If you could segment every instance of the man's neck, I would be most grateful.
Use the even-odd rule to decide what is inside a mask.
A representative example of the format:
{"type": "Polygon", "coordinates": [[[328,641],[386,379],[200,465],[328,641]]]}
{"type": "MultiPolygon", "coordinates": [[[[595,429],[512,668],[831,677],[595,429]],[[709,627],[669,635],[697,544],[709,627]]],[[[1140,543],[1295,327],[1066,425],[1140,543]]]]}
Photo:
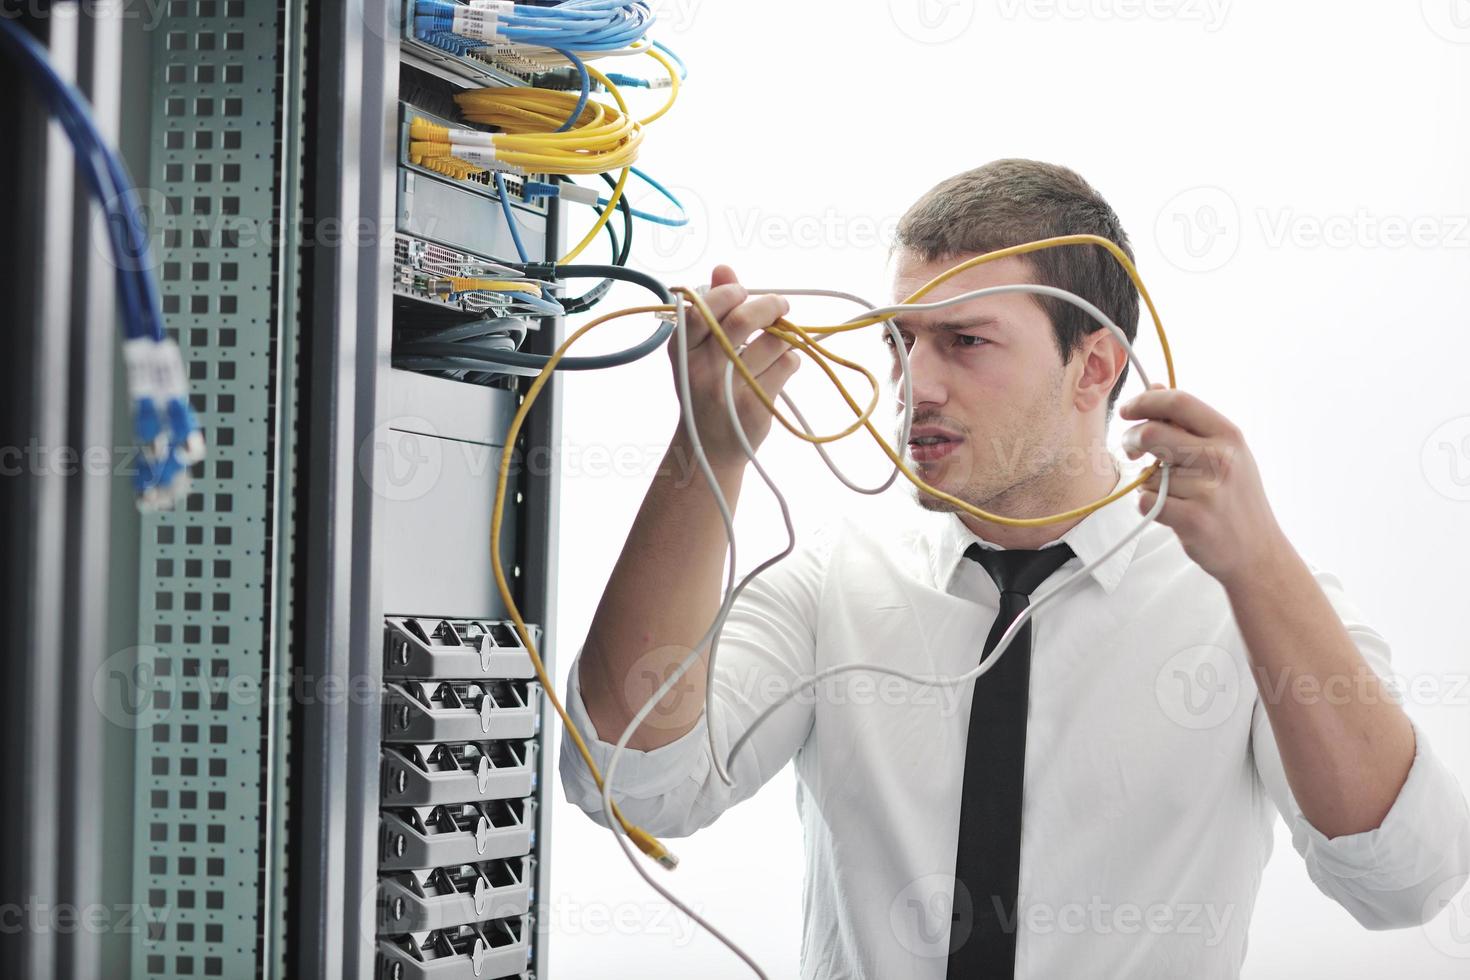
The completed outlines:
{"type": "MultiPolygon", "coordinates": [[[[991,501],[986,509],[1008,516],[1037,517],[1077,509],[1110,495],[1121,477],[1121,468],[1115,456],[1108,452],[1109,472],[1099,472],[1090,467],[1084,479],[1070,480],[1063,476],[1055,487],[1021,486],[991,501]],[[1038,503],[1046,504],[1038,510],[1038,503]]],[[[1058,538],[1083,520],[1085,516],[1040,526],[1016,527],[983,520],[962,512],[957,515],[970,531],[985,541],[1003,548],[1035,550],[1058,538]]]]}

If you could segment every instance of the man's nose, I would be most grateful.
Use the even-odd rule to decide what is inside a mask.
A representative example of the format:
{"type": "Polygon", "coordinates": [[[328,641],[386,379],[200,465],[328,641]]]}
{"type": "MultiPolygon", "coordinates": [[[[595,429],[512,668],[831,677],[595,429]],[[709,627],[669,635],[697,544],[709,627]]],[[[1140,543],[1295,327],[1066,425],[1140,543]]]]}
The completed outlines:
{"type": "MultiPolygon", "coordinates": [[[[942,361],[934,345],[921,338],[916,338],[908,350],[908,363],[912,381],[914,408],[919,408],[925,405],[943,405],[947,399],[947,390],[945,385],[942,361]]],[[[900,383],[899,392],[900,410],[902,407],[902,388],[900,383]]]]}

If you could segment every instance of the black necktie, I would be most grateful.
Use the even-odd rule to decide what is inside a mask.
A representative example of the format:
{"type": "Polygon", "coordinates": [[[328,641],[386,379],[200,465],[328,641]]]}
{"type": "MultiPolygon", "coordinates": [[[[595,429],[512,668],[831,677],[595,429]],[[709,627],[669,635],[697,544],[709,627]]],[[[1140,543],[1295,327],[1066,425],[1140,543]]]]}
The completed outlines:
{"type": "MultiPolygon", "coordinates": [[[[1008,980],[1014,976],[1021,835],[1021,823],[1031,652],[1031,627],[1029,622],[1021,628],[998,664],[975,682],[964,769],[955,873],[956,878],[947,980],[1008,980]]],[[[1063,542],[1040,550],[994,550],[971,544],[964,556],[983,565],[1000,590],[999,613],[986,640],[981,661],[991,653],[1008,627],[1029,604],[1031,593],[1075,553],[1063,542]]]]}

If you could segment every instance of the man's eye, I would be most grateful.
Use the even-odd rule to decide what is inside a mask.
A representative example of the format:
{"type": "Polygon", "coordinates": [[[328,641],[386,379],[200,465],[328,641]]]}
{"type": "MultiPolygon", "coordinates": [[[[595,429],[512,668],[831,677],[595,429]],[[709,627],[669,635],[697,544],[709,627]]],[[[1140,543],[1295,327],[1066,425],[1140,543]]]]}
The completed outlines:
{"type": "Polygon", "coordinates": [[[957,345],[962,346],[977,347],[988,343],[988,339],[978,336],[973,335],[955,334],[957,345]]]}
{"type": "MultiPolygon", "coordinates": [[[[894,335],[886,330],[883,334],[883,343],[890,348],[895,348],[894,335]]],[[[900,334],[906,350],[912,347],[913,339],[911,336],[900,334]]]]}

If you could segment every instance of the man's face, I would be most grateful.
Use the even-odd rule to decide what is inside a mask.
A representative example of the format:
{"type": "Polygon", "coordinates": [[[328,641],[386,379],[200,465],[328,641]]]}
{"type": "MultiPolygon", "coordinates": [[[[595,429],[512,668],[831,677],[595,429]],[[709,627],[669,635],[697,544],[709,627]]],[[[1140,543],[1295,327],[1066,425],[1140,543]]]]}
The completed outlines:
{"type": "MultiPolygon", "coordinates": [[[[939,310],[904,315],[896,319],[908,348],[915,411],[911,439],[905,450],[906,463],[928,484],[981,508],[1041,473],[1049,472],[1069,451],[1075,417],[1070,396],[1077,362],[1063,366],[1049,317],[1031,294],[1011,293],[978,299],[939,310]]],[[[923,296],[921,302],[938,301],[983,287],[1036,281],[1024,260],[1013,257],[968,269],[923,296]]],[[[963,258],[926,262],[901,249],[895,270],[894,301],[898,302],[963,258]]],[[[952,511],[958,508],[918,490],[917,501],[928,510],[952,511]]]]}

